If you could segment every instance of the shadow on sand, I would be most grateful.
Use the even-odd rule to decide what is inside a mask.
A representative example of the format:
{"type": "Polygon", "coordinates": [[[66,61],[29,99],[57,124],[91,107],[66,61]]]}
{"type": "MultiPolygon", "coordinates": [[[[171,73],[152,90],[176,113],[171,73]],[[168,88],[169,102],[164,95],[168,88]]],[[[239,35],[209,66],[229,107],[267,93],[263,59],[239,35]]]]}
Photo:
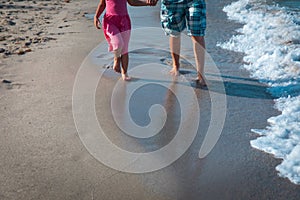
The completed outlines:
{"type": "MultiPolygon", "coordinates": [[[[173,83],[180,84],[187,86],[190,86],[196,89],[207,90],[218,93],[225,94],[223,89],[222,84],[224,85],[225,93],[226,95],[231,96],[243,97],[247,98],[268,99],[275,99],[272,95],[268,93],[268,87],[260,83],[255,79],[239,77],[235,77],[231,76],[221,75],[221,78],[227,79],[223,81],[215,80],[209,78],[207,79],[208,87],[203,87],[196,82],[197,81],[192,80],[188,83],[189,82],[181,82],[176,79],[172,82],[173,81],[162,80],[142,79],[136,78],[132,78],[132,81],[137,81],[141,80],[147,82],[173,83]]],[[[193,72],[184,70],[180,70],[180,74],[183,75],[197,73],[193,72]]],[[[213,74],[209,74],[205,75],[208,77],[218,76],[213,74]]]]}

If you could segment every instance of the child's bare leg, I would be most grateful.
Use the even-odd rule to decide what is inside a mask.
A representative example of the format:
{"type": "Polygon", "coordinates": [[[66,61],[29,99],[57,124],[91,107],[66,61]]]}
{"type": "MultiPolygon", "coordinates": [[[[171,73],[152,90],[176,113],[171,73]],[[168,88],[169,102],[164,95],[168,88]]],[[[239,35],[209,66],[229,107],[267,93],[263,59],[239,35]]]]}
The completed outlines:
{"type": "Polygon", "coordinates": [[[170,39],[170,49],[172,58],[173,66],[172,70],[170,72],[171,75],[178,76],[179,74],[180,60],[179,62],[180,56],[180,43],[181,45],[180,35],[179,37],[175,37],[171,36],[170,39]]]}
{"type": "Polygon", "coordinates": [[[127,72],[128,67],[129,59],[128,53],[124,54],[121,56],[122,70],[121,68],[122,79],[126,81],[127,81],[131,79],[128,75],[127,72]]]}
{"type": "Polygon", "coordinates": [[[121,59],[120,50],[118,49],[114,51],[114,61],[113,68],[115,72],[120,73],[121,73],[121,69],[120,67],[121,63],[121,59]]]}
{"type": "Polygon", "coordinates": [[[115,72],[120,73],[121,73],[120,64],[120,62],[121,58],[119,57],[114,57],[114,63],[113,68],[115,72]]]}

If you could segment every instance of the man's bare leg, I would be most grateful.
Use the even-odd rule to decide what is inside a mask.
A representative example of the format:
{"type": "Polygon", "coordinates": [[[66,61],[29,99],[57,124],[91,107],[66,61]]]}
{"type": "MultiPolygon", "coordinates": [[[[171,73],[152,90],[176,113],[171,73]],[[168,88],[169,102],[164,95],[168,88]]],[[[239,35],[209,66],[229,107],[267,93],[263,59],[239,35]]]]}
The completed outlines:
{"type": "Polygon", "coordinates": [[[197,80],[202,86],[206,86],[207,85],[205,79],[206,79],[204,75],[205,54],[205,40],[203,36],[192,36],[193,45],[195,58],[197,70],[197,76],[198,76],[197,80]]]}
{"type": "Polygon", "coordinates": [[[124,54],[121,56],[121,61],[122,67],[121,71],[122,77],[123,80],[128,81],[131,79],[128,75],[127,72],[128,67],[129,59],[128,53],[124,54]]]}
{"type": "Polygon", "coordinates": [[[172,58],[173,66],[172,71],[171,69],[170,74],[175,75],[173,76],[177,76],[179,75],[180,61],[180,43],[181,45],[180,35],[177,37],[175,37],[171,36],[169,41],[170,43],[170,50],[172,58]]]}

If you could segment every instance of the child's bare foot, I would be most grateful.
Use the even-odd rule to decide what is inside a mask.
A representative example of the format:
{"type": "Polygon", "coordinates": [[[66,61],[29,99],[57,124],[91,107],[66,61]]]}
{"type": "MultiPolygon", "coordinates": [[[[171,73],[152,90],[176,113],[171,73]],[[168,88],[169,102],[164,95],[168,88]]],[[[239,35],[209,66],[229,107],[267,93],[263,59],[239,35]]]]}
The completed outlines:
{"type": "Polygon", "coordinates": [[[173,76],[179,76],[179,72],[175,67],[171,70],[170,71],[169,73],[173,76]]]}
{"type": "Polygon", "coordinates": [[[121,73],[120,60],[122,59],[119,57],[115,57],[114,59],[114,63],[113,68],[115,72],[120,73],[121,73]]]}
{"type": "Polygon", "coordinates": [[[127,73],[123,74],[125,73],[122,73],[122,79],[125,81],[130,81],[131,80],[131,76],[130,78],[127,73]]]}
{"type": "Polygon", "coordinates": [[[199,72],[197,72],[198,76],[198,78],[196,80],[197,83],[200,84],[201,87],[207,87],[207,84],[204,76],[199,72]]]}

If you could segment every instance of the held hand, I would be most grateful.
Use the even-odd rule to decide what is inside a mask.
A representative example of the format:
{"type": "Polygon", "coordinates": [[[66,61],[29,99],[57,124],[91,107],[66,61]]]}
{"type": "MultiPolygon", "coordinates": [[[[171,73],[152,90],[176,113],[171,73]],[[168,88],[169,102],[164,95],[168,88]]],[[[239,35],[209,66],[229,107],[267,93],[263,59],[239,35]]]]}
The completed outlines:
{"type": "Polygon", "coordinates": [[[146,3],[147,1],[147,5],[151,6],[155,6],[157,4],[158,0],[147,0],[146,3]]]}
{"type": "Polygon", "coordinates": [[[100,21],[99,20],[96,16],[95,14],[94,19],[94,25],[97,29],[101,29],[100,25],[100,21]]]}

